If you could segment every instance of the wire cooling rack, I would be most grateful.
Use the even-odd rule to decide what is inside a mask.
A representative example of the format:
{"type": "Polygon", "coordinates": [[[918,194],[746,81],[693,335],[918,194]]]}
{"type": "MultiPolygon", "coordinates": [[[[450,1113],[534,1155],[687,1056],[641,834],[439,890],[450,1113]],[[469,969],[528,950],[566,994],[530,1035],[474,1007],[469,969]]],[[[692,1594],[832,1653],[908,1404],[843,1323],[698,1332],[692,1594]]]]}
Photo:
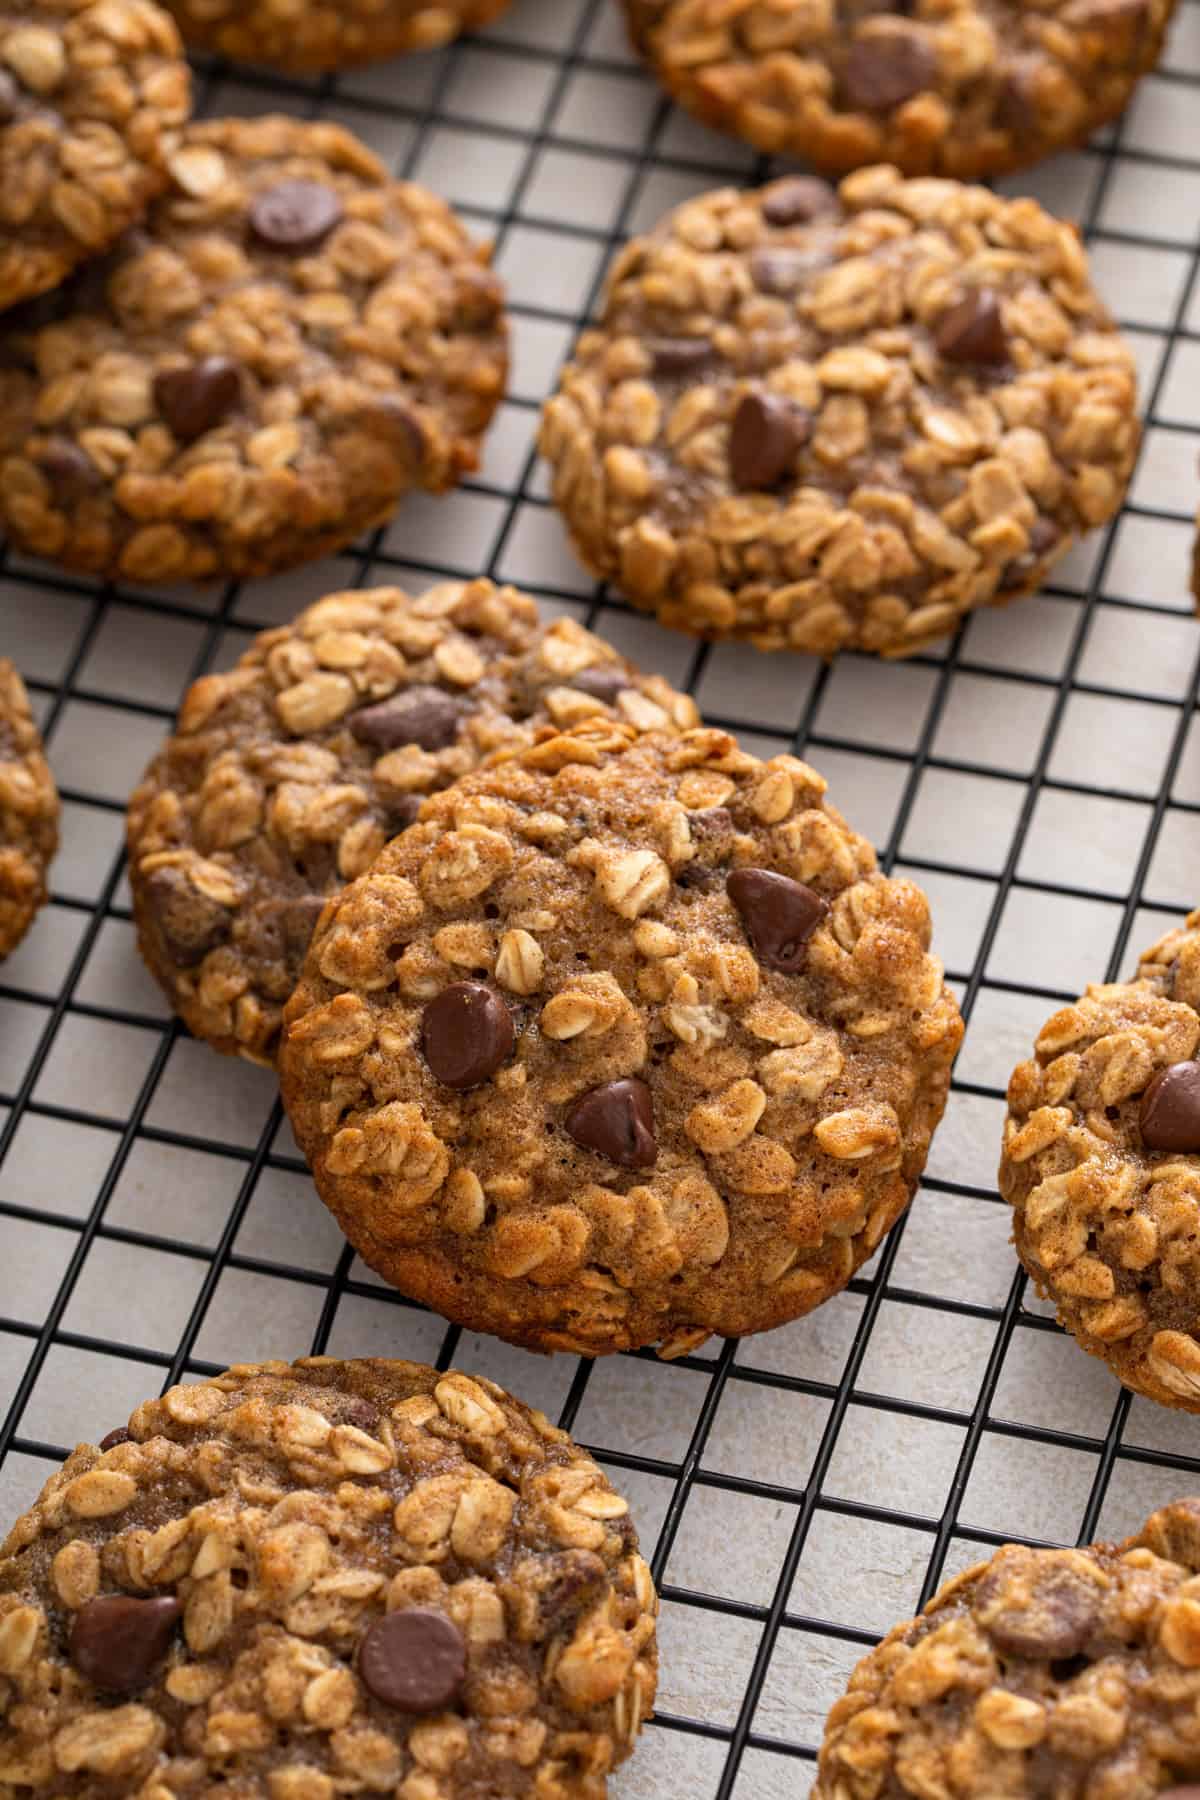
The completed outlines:
{"type": "Polygon", "coordinates": [[[663,1594],[661,1708],[615,1790],[625,1800],[795,1800],[808,1791],[824,1714],[860,1654],[953,1572],[1007,1539],[1065,1542],[1131,1530],[1152,1507],[1200,1485],[1200,1422],[1134,1401],[1060,1335],[1017,1271],[994,1181],[1006,1079],[1045,1016],[1089,980],[1128,972],[1137,951],[1200,897],[1200,734],[1194,728],[1200,647],[1186,592],[1200,425],[1200,0],[1182,0],[1167,58],[1115,131],[1013,184],[1085,227],[1100,284],[1139,354],[1148,431],[1123,517],[1068,560],[1041,598],[971,619],[952,644],[899,666],[846,655],[834,664],[695,645],[630,612],[587,580],[567,548],[531,449],[538,407],[621,239],[705,186],[762,178],[769,164],[681,117],[629,57],[613,0],[520,0],[488,34],[438,54],[310,85],[202,68],[204,111],[322,113],[359,131],[394,168],[443,192],[495,244],[515,311],[516,371],[480,477],[448,500],[408,500],[392,527],[351,553],[283,579],[209,594],[102,590],[13,557],[0,564],[0,644],[28,677],[65,803],[52,903],[0,976],[0,1518],[31,1499],[67,1446],[99,1436],[164,1384],[244,1359],[320,1352],[411,1356],[487,1372],[573,1429],[630,1494],[663,1594]],[[121,852],[122,806],[189,682],[325,591],[383,579],[413,586],[483,571],[518,583],[694,692],[705,713],[766,753],[798,748],[829,776],[834,798],[895,867],[930,891],[941,952],[969,1020],[950,1105],[914,1208],[847,1292],[795,1326],[663,1366],[650,1356],[541,1359],[457,1332],[385,1288],[349,1253],[315,1196],[266,1072],[217,1058],[178,1030],[136,957],[121,852]]]}

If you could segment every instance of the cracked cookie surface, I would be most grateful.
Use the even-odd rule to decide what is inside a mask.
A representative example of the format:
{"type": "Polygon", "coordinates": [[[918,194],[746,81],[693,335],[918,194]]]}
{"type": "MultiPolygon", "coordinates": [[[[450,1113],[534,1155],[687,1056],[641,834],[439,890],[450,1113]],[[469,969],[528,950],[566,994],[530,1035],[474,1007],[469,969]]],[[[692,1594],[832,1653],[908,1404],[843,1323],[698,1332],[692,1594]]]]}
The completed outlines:
{"type": "Polygon", "coordinates": [[[166,153],[190,111],[190,82],[177,29],[166,12],[150,0],[2,0],[0,7],[0,311],[54,287],[79,263],[103,252],[142,215],[149,200],[166,185],[166,153]]]}
{"type": "Polygon", "coordinates": [[[1092,985],[1077,1003],[1054,1014],[1038,1034],[1034,1057],[1018,1066],[1009,1083],[1000,1188],[1013,1208],[1013,1242],[1040,1295],[1056,1304],[1060,1323],[1091,1353],[1102,1358],[1127,1387],[1167,1405],[1200,1412],[1200,1060],[1200,911],[1145,952],[1134,982],[1092,985]]]}
{"type": "Polygon", "coordinates": [[[570,618],[542,626],[529,596],[480,581],[444,583],[415,598],[395,588],[337,593],[306,609],[292,624],[262,634],[232,672],[202,678],[188,692],[174,733],[131,799],[128,826],[130,877],[142,954],[193,1033],[222,1050],[269,1062],[275,1054],[283,1004],[295,986],[323,901],[366,870],[388,840],[412,821],[425,794],[444,788],[501,746],[583,718],[624,719],[640,729],[684,729],[698,723],[694,703],[657,676],[646,676],[570,618]]]}
{"type": "Polygon", "coordinates": [[[243,1366],[145,1403],[99,1447],[81,1444],[0,1546],[0,1689],[7,1706],[0,1752],[0,1783],[30,1797],[201,1796],[219,1791],[274,1800],[332,1800],[336,1794],[389,1793],[401,1800],[604,1799],[607,1772],[627,1756],[655,1695],[657,1598],[623,1499],[564,1432],[487,1380],[403,1362],[311,1360],[243,1366]]]}
{"type": "Polygon", "coordinates": [[[931,173],[982,179],[1035,163],[1084,139],[1123,110],[1141,76],[1156,66],[1174,0],[1050,0],[1034,8],[1003,0],[919,0],[887,10],[861,0],[841,5],[815,0],[624,0],[633,41],[672,95],[709,125],[734,133],[767,152],[796,154],[831,175],[886,159],[914,175],[931,173]]]}
{"type": "Polygon", "coordinates": [[[907,181],[884,166],[849,176],[836,192],[812,177],[789,177],[756,191],[719,190],[683,205],[617,258],[598,325],[586,331],[545,410],[540,440],[557,502],[584,563],[666,624],[711,638],[828,654],[846,646],[902,656],[951,631],[968,610],[1030,594],[1080,535],[1118,510],[1138,446],[1134,362],[1093,289],[1079,236],[1029,200],[1006,201],[982,188],[931,179],[907,181]]]}
{"type": "Polygon", "coordinates": [[[480,438],[502,393],[508,360],[501,285],[444,201],[414,185],[392,181],[374,155],[339,126],[269,118],[193,124],[170,157],[171,186],[112,255],[60,293],[6,320],[0,335],[0,518],[15,545],[77,569],[140,583],[261,575],[318,557],[387,520],[401,495],[415,487],[442,492],[476,465],[480,438]]]}
{"type": "Polygon", "coordinates": [[[285,1103],[322,1195],[363,1257],[390,1280],[452,1319],[532,1347],[597,1353],[656,1343],[664,1356],[796,1318],[842,1288],[908,1204],[944,1103],[962,1022],[929,947],[928,903],[916,886],[878,874],[872,850],[825,801],[822,778],[790,755],[759,762],[723,731],[700,729],[671,738],[597,720],[500,759],[425,803],[420,816],[322,918],[286,1017],[279,1064],[285,1103]]]}
{"type": "Polygon", "coordinates": [[[1158,1509],[1138,1533],[1121,1543],[1048,1550],[1011,1545],[946,1584],[917,1619],[897,1626],[858,1666],[828,1719],[812,1800],[897,1800],[934,1795],[949,1800],[1195,1800],[1200,1769],[1200,1499],[1185,1499],[1158,1509]]]}
{"type": "Polygon", "coordinates": [[[47,897],[47,868],[58,846],[59,799],[20,675],[9,661],[0,658],[0,959],[13,951],[47,897]]]}
{"type": "Polygon", "coordinates": [[[233,59],[301,73],[352,67],[445,45],[464,32],[480,30],[506,11],[511,0],[389,0],[382,7],[377,0],[306,0],[298,7],[283,0],[252,0],[246,5],[234,0],[166,0],[189,44],[233,59]]]}

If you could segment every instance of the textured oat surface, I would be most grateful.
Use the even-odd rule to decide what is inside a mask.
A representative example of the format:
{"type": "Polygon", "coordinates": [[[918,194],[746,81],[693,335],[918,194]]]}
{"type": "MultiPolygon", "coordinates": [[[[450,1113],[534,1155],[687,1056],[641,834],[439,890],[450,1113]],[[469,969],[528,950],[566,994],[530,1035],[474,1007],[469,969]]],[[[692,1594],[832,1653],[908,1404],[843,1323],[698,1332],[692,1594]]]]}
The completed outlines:
{"type": "Polygon", "coordinates": [[[675,97],[709,124],[738,134],[765,151],[793,153],[834,174],[886,158],[911,174],[940,173],[977,179],[1035,163],[1086,137],[1124,108],[1140,76],[1156,65],[1174,0],[1053,0],[1033,8],[1005,0],[920,0],[887,11],[861,0],[840,7],[831,0],[624,0],[633,40],[675,97]]]}
{"type": "Polygon", "coordinates": [[[59,801],[21,678],[11,663],[0,658],[0,957],[8,955],[22,938],[47,895],[47,868],[58,844],[59,801]]]}
{"type": "Polygon", "coordinates": [[[682,729],[698,722],[695,704],[658,677],[646,677],[571,619],[540,627],[532,599],[482,580],[444,583],[413,599],[395,587],[335,594],[309,608],[290,626],[264,633],[231,673],[206,677],[188,691],[176,731],[131,799],[129,821],[130,875],[143,954],[193,1032],[223,1050],[268,1060],[275,1055],[282,1005],[295,986],[322,900],[365,871],[389,838],[412,821],[425,794],[444,787],[514,738],[591,717],[628,720],[641,729],[682,729]]]}
{"type": "Polygon", "coordinates": [[[192,125],[170,159],[171,186],[113,256],[43,307],[15,316],[0,337],[0,517],[15,544],[76,568],[139,582],[260,574],[318,556],[384,520],[408,488],[447,489],[476,464],[479,440],[504,387],[507,345],[500,284],[445,203],[416,185],[392,182],[370,151],[337,125],[269,118],[192,125]]]}
{"type": "Polygon", "coordinates": [[[380,61],[402,53],[426,51],[447,43],[464,31],[481,29],[505,11],[511,0],[382,0],[323,0],[308,0],[298,8],[287,0],[252,0],[246,5],[234,0],[167,0],[189,44],[236,60],[299,72],[325,71],[380,61]]]}
{"type": "Polygon", "coordinates": [[[78,263],[101,252],[140,217],[149,199],[166,184],[165,156],[189,112],[190,83],[177,30],[166,12],[149,0],[5,0],[0,7],[0,310],[55,286],[78,263]]]}
{"type": "Polygon", "coordinates": [[[333,1800],[334,1794],[390,1793],[402,1800],[478,1800],[535,1794],[538,1800],[602,1800],[607,1770],[627,1754],[654,1696],[656,1596],[623,1500],[568,1436],[489,1381],[403,1362],[317,1360],[245,1366],[139,1406],[111,1449],[81,1444],[0,1547],[0,1781],[6,1792],[113,1800],[120,1795],[189,1796],[222,1792],[280,1800],[333,1800]]]}
{"type": "Polygon", "coordinates": [[[885,166],[846,178],[836,196],[813,178],[789,178],[752,193],[723,189],[686,203],[622,254],[610,279],[599,325],[585,332],[545,413],[541,437],[557,501],[584,562],[665,623],[694,632],[822,653],[853,646],[901,656],[950,631],[967,610],[1028,595],[1079,536],[1118,510],[1138,443],[1133,360],[1092,287],[1078,234],[1029,200],[1007,201],[979,187],[931,179],[907,181],[885,166]]]}
{"type": "Polygon", "coordinates": [[[1036,1550],[1012,1545],[947,1584],[917,1619],[898,1626],[861,1662],[829,1717],[813,1800],[1034,1800],[1194,1800],[1200,1760],[1200,1500],[1187,1499],[1163,1507],[1128,1541],[1074,1549],[1036,1550]]]}
{"type": "Polygon", "coordinates": [[[790,755],[760,763],[720,730],[642,737],[602,720],[512,755],[435,798],[318,925],[302,981],[287,1009],[280,1064],[285,1103],[322,1195],[369,1263],[449,1317],[531,1346],[605,1352],[654,1342],[669,1356],[694,1348],[709,1334],[760,1330],[806,1312],[843,1286],[907,1204],[943,1106],[962,1023],[929,946],[927,901],[911,883],[878,875],[872,851],[824,801],[822,778],[790,755]]]}
{"type": "Polygon", "coordinates": [[[1181,1066],[1187,1084],[1200,1041],[1200,912],[1146,951],[1134,982],[1091,986],[1077,1003],[1054,1014],[1039,1033],[1033,1058],[1017,1067],[1010,1082],[1000,1186],[1014,1209],[1014,1242],[1040,1293],[1055,1302],[1061,1323],[1132,1388],[1166,1404],[1200,1411],[1200,1115],[1187,1100],[1174,1106],[1175,1138],[1190,1147],[1157,1147],[1163,1128],[1148,1117],[1146,1096],[1159,1072],[1181,1066]]]}

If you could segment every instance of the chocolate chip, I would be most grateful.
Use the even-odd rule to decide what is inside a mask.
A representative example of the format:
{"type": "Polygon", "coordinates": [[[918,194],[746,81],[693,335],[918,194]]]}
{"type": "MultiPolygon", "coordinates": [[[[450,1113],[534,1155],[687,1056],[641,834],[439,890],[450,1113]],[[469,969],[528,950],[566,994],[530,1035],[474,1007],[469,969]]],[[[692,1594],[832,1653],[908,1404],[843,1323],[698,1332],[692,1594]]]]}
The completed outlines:
{"type": "Polygon", "coordinates": [[[351,1424],[364,1431],[371,1432],[377,1428],[380,1416],[378,1407],[359,1397],[352,1397],[345,1402],[343,1408],[343,1422],[351,1424]]]}
{"type": "Polygon", "coordinates": [[[796,176],[774,182],[763,191],[762,215],[769,224],[781,227],[808,222],[822,214],[835,210],[837,203],[833,187],[816,177],[796,176]]]}
{"type": "Polygon", "coordinates": [[[110,1431],[100,1440],[99,1447],[101,1451],[106,1451],[126,1442],[132,1441],[132,1433],[125,1427],[118,1427],[110,1431]]]}
{"type": "Polygon", "coordinates": [[[827,903],[809,887],[782,874],[758,868],[739,868],[728,874],[726,892],[738,912],[757,957],[766,967],[793,974],[803,966],[808,939],[829,911],[827,903]]]}
{"type": "Polygon", "coordinates": [[[334,230],[343,217],[342,201],[334,190],[323,184],[302,180],[288,180],[258,194],[251,203],[248,216],[252,233],[268,248],[286,251],[301,251],[315,248],[334,230]]]}
{"type": "Polygon", "coordinates": [[[9,124],[15,121],[21,109],[21,91],[14,77],[6,70],[0,70],[0,125],[9,124]]]}
{"type": "Polygon", "coordinates": [[[581,1147],[592,1150],[618,1166],[626,1168],[644,1168],[653,1166],[657,1159],[652,1096],[647,1084],[638,1078],[627,1078],[606,1083],[580,1095],[568,1108],[564,1121],[567,1132],[581,1147]]]}
{"type": "Polygon", "coordinates": [[[697,370],[711,359],[713,353],[710,341],[706,338],[662,338],[650,340],[645,346],[652,359],[653,374],[662,376],[691,373],[697,370]]]}
{"type": "Polygon", "coordinates": [[[784,245],[780,246],[760,246],[752,251],[750,258],[750,273],[755,285],[760,292],[776,295],[792,294],[801,286],[814,269],[827,265],[829,258],[821,252],[784,245]]]}
{"type": "Polygon", "coordinates": [[[935,56],[925,42],[913,29],[859,36],[851,46],[843,72],[843,87],[850,106],[856,110],[873,113],[889,112],[933,84],[936,68],[935,56]]]}
{"type": "Polygon", "coordinates": [[[420,811],[421,797],[413,795],[405,795],[388,804],[387,817],[392,829],[393,835],[397,835],[415,821],[420,811]]]}
{"type": "Polygon", "coordinates": [[[380,395],[372,398],[362,417],[363,426],[374,435],[385,435],[399,451],[412,473],[414,480],[418,479],[428,456],[429,446],[425,431],[419,419],[409,407],[392,395],[380,395]]]}
{"type": "Polygon", "coordinates": [[[428,685],[413,685],[382,701],[352,713],[347,722],[356,740],[384,752],[402,745],[416,745],[428,752],[448,747],[456,741],[462,714],[460,704],[442,689],[428,685]]]}
{"type": "Polygon", "coordinates": [[[364,1634],[358,1648],[358,1673],[365,1686],[377,1700],[403,1713],[420,1714],[443,1710],[455,1701],[466,1673],[466,1647],[459,1628],[444,1613],[413,1607],[397,1609],[372,1622],[364,1634]]]}
{"type": "Polygon", "coordinates": [[[538,1570],[539,1587],[538,1600],[540,1622],[546,1636],[553,1635],[569,1626],[598,1595],[607,1577],[606,1565],[594,1551],[570,1550],[542,1556],[538,1570]]]}
{"type": "Polygon", "coordinates": [[[153,386],[155,403],[170,431],[179,442],[190,443],[222,423],[237,406],[241,396],[242,374],[237,363],[225,356],[216,355],[157,374],[153,386]]]}
{"type": "Polygon", "coordinates": [[[702,891],[710,888],[715,884],[716,876],[714,871],[704,863],[690,862],[675,874],[676,885],[682,888],[702,891]]]}
{"type": "Polygon", "coordinates": [[[809,416],[781,396],[751,392],[742,397],[732,417],[729,442],[729,459],[733,483],[740,489],[770,489],[792,469],[796,453],[807,440],[812,426],[809,416]]]}
{"type": "Polygon", "coordinates": [[[994,1644],[1003,1654],[1047,1662],[1071,1658],[1083,1650],[1099,1620],[1098,1592],[1067,1569],[1051,1565],[1043,1569],[1021,1604],[992,1613],[988,1607],[988,1583],[981,1585],[976,1607],[994,1644]]]}
{"type": "Polygon", "coordinates": [[[940,317],[934,331],[934,341],[939,354],[945,360],[962,364],[1000,365],[1008,360],[1009,343],[998,301],[993,291],[974,287],[962,299],[940,317]]]}
{"type": "Polygon", "coordinates": [[[38,466],[49,481],[58,499],[78,498],[98,490],[102,483],[100,471],[89,455],[76,443],[66,437],[52,437],[37,458],[38,466]]]}
{"type": "Polygon", "coordinates": [[[1144,1146],[1150,1150],[1174,1152],[1200,1151],[1200,1061],[1182,1061],[1158,1070],[1143,1093],[1139,1114],[1139,1122],[1144,1146]]]}
{"type": "Polygon", "coordinates": [[[1040,130],[1040,110],[1038,102],[1038,91],[1041,72],[1046,65],[1044,58],[1036,55],[1013,59],[1002,82],[996,104],[996,123],[1016,137],[1026,137],[1038,134],[1040,130]]]}
{"type": "Polygon", "coordinates": [[[460,1090],[474,1087],[489,1079],[513,1051],[515,1032],[510,1011],[500,996],[482,982],[464,981],[449,985],[425,1006],[422,1022],[422,1049],[432,1073],[443,1085],[460,1090]]]}
{"type": "Polygon", "coordinates": [[[604,664],[585,669],[572,676],[568,684],[571,688],[609,704],[614,704],[621,693],[630,689],[632,683],[628,674],[620,665],[604,664]]]}
{"type": "Polygon", "coordinates": [[[1027,585],[1047,553],[1059,542],[1061,534],[1057,526],[1049,520],[1039,516],[1029,531],[1029,547],[1027,551],[1009,561],[1004,567],[998,585],[998,592],[1010,592],[1027,585]]]}
{"type": "Polygon", "coordinates": [[[228,910],[199,891],[178,867],[167,866],[154,871],[145,882],[145,895],[154,919],[172,961],[183,969],[199,965],[208,953],[229,939],[232,921],[228,910]]]}
{"type": "Polygon", "coordinates": [[[170,1596],[144,1598],[122,1595],[99,1596],[85,1603],[75,1615],[69,1641],[70,1660],[79,1674],[106,1693],[133,1694],[146,1685],[166,1653],[182,1608],[179,1600],[170,1596]]]}

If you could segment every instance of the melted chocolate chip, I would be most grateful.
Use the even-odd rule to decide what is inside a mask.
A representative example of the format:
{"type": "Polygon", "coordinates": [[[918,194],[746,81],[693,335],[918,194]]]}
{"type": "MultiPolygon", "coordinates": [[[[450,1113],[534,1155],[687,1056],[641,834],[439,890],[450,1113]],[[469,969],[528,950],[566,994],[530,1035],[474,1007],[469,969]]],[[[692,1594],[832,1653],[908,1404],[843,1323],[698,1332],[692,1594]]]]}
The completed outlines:
{"type": "Polygon", "coordinates": [[[621,693],[628,690],[632,685],[629,675],[618,664],[600,664],[580,671],[571,677],[568,686],[610,705],[614,704],[621,693]]]}
{"type": "Polygon", "coordinates": [[[675,877],[676,885],[681,888],[702,891],[709,889],[715,884],[716,876],[715,871],[705,864],[697,862],[689,862],[676,872],[675,877]]]}
{"type": "Polygon", "coordinates": [[[852,43],[843,72],[843,88],[850,106],[856,110],[875,114],[889,112],[933,84],[937,63],[929,46],[913,29],[860,36],[852,43]]]}
{"type": "Polygon", "coordinates": [[[753,250],[750,257],[750,273],[755,285],[760,292],[776,295],[792,294],[801,287],[812,271],[827,264],[829,258],[821,252],[784,245],[780,246],[760,246],[753,250]]]}
{"type": "Polygon", "coordinates": [[[121,1595],[100,1596],[85,1603],[75,1615],[69,1641],[69,1658],[78,1673],[106,1693],[127,1695],[137,1692],[147,1684],[167,1652],[182,1607],[178,1599],[166,1596],[146,1598],[121,1595]]]}
{"type": "Polygon", "coordinates": [[[1007,362],[1009,349],[1008,338],[997,298],[990,289],[973,288],[940,318],[934,330],[934,341],[939,354],[944,359],[955,363],[994,366],[1007,362]]]}
{"type": "Polygon", "coordinates": [[[0,125],[11,124],[17,119],[21,110],[21,91],[15,79],[9,71],[0,69],[0,125]]]}
{"type": "Polygon", "coordinates": [[[441,1084],[458,1090],[474,1087],[489,1079],[512,1052],[516,1034],[508,1007],[496,992],[481,982],[464,981],[451,984],[425,1006],[422,1021],[422,1049],[430,1070],[441,1084]]]}
{"type": "Polygon", "coordinates": [[[256,195],[249,208],[248,219],[252,234],[267,248],[289,252],[310,250],[320,245],[342,220],[343,204],[336,192],[324,184],[301,180],[287,180],[256,195]]]}
{"type": "Polygon", "coordinates": [[[342,1409],[343,1421],[367,1432],[373,1432],[379,1424],[380,1413],[378,1407],[359,1397],[353,1397],[345,1401],[342,1409]]]}
{"type": "Polygon", "coordinates": [[[738,868],[727,876],[726,891],[738,913],[757,958],[766,966],[786,973],[795,973],[803,966],[808,939],[829,911],[827,903],[809,887],[779,873],[757,868],[738,868]]]}
{"type": "Polygon", "coordinates": [[[1043,57],[1031,55],[1014,59],[1002,82],[996,105],[996,120],[999,126],[1018,138],[1036,135],[1040,130],[1040,111],[1038,103],[1039,72],[1046,66],[1043,57]]]}
{"type": "Polygon", "coordinates": [[[1029,530],[1029,547],[1027,551],[1009,561],[1004,567],[998,585],[998,591],[1009,592],[1026,586],[1048,552],[1059,542],[1061,535],[1058,527],[1051,521],[1040,516],[1029,530]]]}
{"type": "Polygon", "coordinates": [[[420,811],[421,801],[420,796],[406,795],[389,802],[387,816],[394,835],[405,829],[415,821],[420,811]]]}
{"type": "Polygon", "coordinates": [[[126,1442],[132,1441],[132,1433],[125,1427],[118,1427],[110,1431],[100,1440],[99,1447],[101,1451],[106,1451],[126,1442]]]}
{"type": "MultiPolygon", "coordinates": [[[[1065,1569],[1049,1568],[1024,1599],[1024,1604],[994,1613],[983,1611],[986,1629],[997,1648],[1006,1655],[1040,1661],[1062,1661],[1082,1652],[1099,1620],[1098,1590],[1065,1569]]],[[[987,1582],[981,1587],[976,1609],[978,1614],[981,1601],[986,1609],[987,1582]]]]}
{"type": "Polygon", "coordinates": [[[166,424],[177,440],[189,444],[222,423],[236,407],[241,397],[242,376],[239,366],[227,356],[211,356],[194,363],[161,372],[155,379],[153,389],[155,402],[166,424]]]}
{"type": "Polygon", "coordinates": [[[652,1096],[645,1082],[637,1078],[627,1078],[606,1083],[579,1096],[567,1109],[564,1122],[568,1135],[582,1147],[594,1151],[619,1167],[635,1169],[653,1166],[657,1159],[652,1096]]]}
{"type": "Polygon", "coordinates": [[[432,685],[416,685],[402,690],[389,698],[354,712],[347,721],[355,740],[385,752],[401,745],[414,745],[431,752],[448,747],[456,741],[462,716],[461,706],[452,696],[432,685]]]}
{"type": "Polygon", "coordinates": [[[835,210],[837,203],[835,191],[828,183],[816,177],[796,176],[777,181],[764,190],[762,202],[763,217],[770,224],[781,227],[808,222],[822,214],[835,210]]]}
{"type": "Polygon", "coordinates": [[[445,1710],[456,1699],[466,1673],[466,1647],[460,1630],[444,1613],[409,1606],[395,1610],[373,1621],[360,1641],[357,1662],[360,1679],[377,1701],[409,1715],[445,1710]]]}
{"type": "Polygon", "coordinates": [[[551,1636],[566,1629],[597,1597],[606,1579],[606,1565],[594,1551],[576,1549],[544,1555],[540,1562],[538,1603],[540,1622],[545,1636],[551,1636]]]}
{"type": "Polygon", "coordinates": [[[1158,1070],[1143,1093],[1139,1111],[1139,1122],[1144,1146],[1153,1151],[1180,1152],[1200,1152],[1200,1061],[1181,1061],[1158,1070]]]}
{"type": "Polygon", "coordinates": [[[232,920],[228,910],[199,891],[179,868],[168,866],[156,870],[147,878],[144,891],[152,916],[172,961],[181,968],[191,968],[201,963],[209,952],[227,941],[231,932],[232,920]]]}
{"type": "Polygon", "coordinates": [[[392,395],[380,395],[372,398],[365,412],[363,423],[371,433],[385,435],[400,452],[411,471],[414,479],[418,478],[428,456],[429,446],[425,431],[419,419],[409,407],[392,395]]]}
{"type": "Polygon", "coordinates": [[[38,466],[50,483],[57,499],[76,499],[97,491],[102,484],[102,476],[97,466],[83,448],[66,437],[51,437],[37,458],[38,466]]]}
{"type": "Polygon", "coordinates": [[[809,416],[781,396],[752,392],[742,397],[732,417],[729,441],[729,457],[732,480],[737,488],[744,490],[765,490],[774,486],[792,470],[796,454],[806,441],[812,428],[809,416]]]}
{"type": "Polygon", "coordinates": [[[661,338],[648,341],[646,348],[652,359],[652,370],[655,375],[664,376],[693,373],[709,361],[713,354],[711,343],[707,338],[661,338]]]}

